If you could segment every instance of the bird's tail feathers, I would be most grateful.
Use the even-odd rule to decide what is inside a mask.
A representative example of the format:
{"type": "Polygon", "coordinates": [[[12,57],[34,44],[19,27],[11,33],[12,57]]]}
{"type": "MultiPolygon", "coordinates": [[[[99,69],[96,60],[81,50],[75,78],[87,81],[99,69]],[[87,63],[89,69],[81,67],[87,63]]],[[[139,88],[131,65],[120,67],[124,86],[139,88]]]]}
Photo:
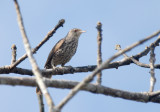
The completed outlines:
{"type": "Polygon", "coordinates": [[[42,93],[39,87],[40,86],[37,86],[36,91],[37,94],[42,95],[42,93]]]}

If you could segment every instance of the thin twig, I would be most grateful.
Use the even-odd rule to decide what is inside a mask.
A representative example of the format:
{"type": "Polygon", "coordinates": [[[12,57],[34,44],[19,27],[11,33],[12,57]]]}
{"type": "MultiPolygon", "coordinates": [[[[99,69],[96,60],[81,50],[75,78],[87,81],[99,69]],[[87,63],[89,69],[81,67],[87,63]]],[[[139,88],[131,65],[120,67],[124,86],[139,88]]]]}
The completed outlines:
{"type": "MultiPolygon", "coordinates": [[[[32,51],[32,53],[36,53],[39,49],[46,41],[50,39],[50,37],[54,36],[53,35],[59,27],[63,27],[63,25],[65,22],[64,18],[63,20],[62,18],[55,27],[49,32],[48,33],[44,38],[32,51]]],[[[22,57],[17,60],[14,64],[10,65],[10,71],[11,71],[19,64],[28,57],[27,54],[24,54],[22,57]]]]}
{"type": "MultiPolygon", "coordinates": [[[[160,103],[160,97],[157,95],[160,95],[160,91],[156,91],[151,93],[145,92],[132,92],[116,89],[111,88],[104,86],[93,84],[87,84],[80,90],[82,90],[96,94],[100,94],[108,96],[117,97],[129,100],[141,102],[149,102],[160,103]]],[[[21,86],[35,87],[37,86],[36,79],[33,77],[16,77],[0,76],[0,84],[3,85],[21,86]]],[[[74,81],[60,80],[56,80],[45,78],[43,78],[47,86],[50,87],[65,89],[71,89],[73,88],[81,82],[74,81]]]]}
{"type": "MultiPolygon", "coordinates": [[[[141,63],[133,58],[134,57],[129,57],[125,54],[123,54],[124,56],[131,59],[136,65],[141,66],[150,66],[150,72],[151,76],[150,81],[150,88],[149,92],[153,92],[156,80],[155,76],[154,67],[155,59],[155,55],[154,50],[156,46],[154,46],[156,45],[152,43],[150,47],[151,50],[150,55],[150,65],[148,64],[141,63]]],[[[120,51],[121,50],[122,50],[120,45],[116,45],[116,50],[120,51]]]]}
{"type": "Polygon", "coordinates": [[[12,56],[11,63],[12,64],[16,62],[16,56],[17,56],[16,52],[17,48],[15,44],[13,44],[11,48],[12,52],[12,56]]]}
{"type": "Polygon", "coordinates": [[[44,112],[44,106],[43,99],[43,95],[41,94],[37,94],[38,99],[39,103],[39,108],[40,112],[44,112]]]}
{"type": "MultiPolygon", "coordinates": [[[[97,58],[97,67],[99,67],[102,62],[102,54],[101,50],[102,44],[102,26],[101,22],[98,22],[97,24],[97,28],[96,26],[98,32],[97,41],[98,45],[97,58]]],[[[100,71],[97,75],[97,84],[101,84],[102,80],[102,72],[100,71]]]]}
{"type": "Polygon", "coordinates": [[[142,44],[152,38],[156,36],[160,33],[160,31],[157,33],[155,33],[150,36],[147,37],[131,45],[123,50],[122,50],[118,52],[114,55],[108,59],[108,60],[103,63],[92,72],[93,73],[88,76],[76,86],[72,89],[68,95],[60,102],[58,106],[55,107],[59,110],[74,96],[83,86],[84,86],[88,83],[92,81],[96,74],[102,70],[106,67],[108,67],[110,62],[122,54],[128,51],[129,51],[135,47],[141,44],[142,44]]]}
{"type": "Polygon", "coordinates": [[[151,47],[150,56],[150,72],[151,76],[150,81],[150,90],[148,91],[153,92],[154,90],[154,88],[156,81],[154,69],[154,65],[156,58],[155,60],[155,56],[154,49],[155,49],[154,44],[150,45],[153,47],[151,47]]]}
{"type": "Polygon", "coordinates": [[[17,1],[18,0],[14,0],[15,5],[17,14],[19,29],[20,27],[20,31],[22,35],[24,46],[27,54],[29,58],[30,64],[31,62],[32,69],[36,77],[36,81],[37,81],[39,87],[41,88],[42,92],[44,95],[46,99],[47,103],[49,107],[50,112],[53,112],[54,108],[53,109],[54,105],[54,104],[50,95],[48,92],[48,91],[45,84],[44,83],[42,79],[42,75],[41,74],[38,66],[35,59],[34,59],[31,49],[28,38],[27,37],[24,26],[20,10],[19,5],[17,1]]]}
{"type": "MultiPolygon", "coordinates": [[[[132,57],[134,56],[130,57],[125,54],[122,55],[126,58],[132,59],[131,60],[137,65],[143,67],[149,67],[149,64],[146,64],[142,63],[137,60],[132,57]]],[[[115,49],[119,51],[121,51],[122,50],[120,45],[116,45],[116,48],[115,49]]]]}
{"type": "MultiPolygon", "coordinates": [[[[150,46],[145,48],[145,50],[140,53],[137,54],[137,55],[130,57],[125,54],[123,54],[124,56],[125,57],[131,60],[132,60],[132,62],[139,66],[147,68],[150,68],[150,65],[148,64],[142,63],[138,61],[141,56],[142,58],[142,54],[143,56],[147,55],[152,48],[152,47],[156,48],[155,47],[159,46],[160,39],[160,35],[157,40],[150,45],[150,46]]],[[[121,46],[120,45],[116,45],[116,49],[115,47],[116,50],[121,50],[121,46]]],[[[160,65],[158,64],[153,66],[155,67],[153,68],[157,68],[158,67],[159,69],[160,65]]],[[[126,58],[125,60],[127,60],[126,58]]]]}

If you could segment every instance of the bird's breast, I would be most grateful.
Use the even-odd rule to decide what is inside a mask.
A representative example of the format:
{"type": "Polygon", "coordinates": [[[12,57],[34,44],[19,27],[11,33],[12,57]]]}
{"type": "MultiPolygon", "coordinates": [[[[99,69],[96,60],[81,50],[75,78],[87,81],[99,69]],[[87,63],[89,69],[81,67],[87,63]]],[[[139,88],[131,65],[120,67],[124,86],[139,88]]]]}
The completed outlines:
{"type": "Polygon", "coordinates": [[[52,59],[52,63],[56,65],[59,65],[67,63],[69,60],[70,62],[70,60],[76,52],[78,44],[78,41],[65,41],[63,45],[55,52],[52,59]]]}

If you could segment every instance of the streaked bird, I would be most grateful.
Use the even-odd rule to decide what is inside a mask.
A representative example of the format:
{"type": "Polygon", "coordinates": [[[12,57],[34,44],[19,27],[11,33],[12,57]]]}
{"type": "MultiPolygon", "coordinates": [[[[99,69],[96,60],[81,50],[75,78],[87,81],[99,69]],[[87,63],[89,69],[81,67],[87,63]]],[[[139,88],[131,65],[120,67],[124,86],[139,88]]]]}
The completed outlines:
{"type": "MultiPolygon", "coordinates": [[[[78,41],[80,36],[84,31],[80,29],[75,28],[75,29],[70,30],[67,35],[67,36],[58,41],[55,46],[54,46],[50,52],[46,62],[44,68],[49,69],[56,67],[57,65],[61,65],[62,67],[68,62],[69,62],[76,52],[78,45],[78,41]]],[[[39,88],[37,88],[36,92],[42,94],[39,88]]],[[[46,76],[49,78],[51,78],[51,75],[48,75],[50,76],[46,76]]]]}

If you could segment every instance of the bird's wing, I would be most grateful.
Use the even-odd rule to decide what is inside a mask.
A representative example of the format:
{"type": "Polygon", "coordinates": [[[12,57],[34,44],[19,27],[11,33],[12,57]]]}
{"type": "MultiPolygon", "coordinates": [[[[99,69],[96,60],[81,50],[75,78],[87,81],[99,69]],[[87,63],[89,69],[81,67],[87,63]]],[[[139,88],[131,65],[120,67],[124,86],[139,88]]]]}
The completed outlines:
{"type": "Polygon", "coordinates": [[[55,53],[63,44],[65,40],[65,38],[64,38],[60,40],[56,43],[56,44],[52,49],[50,52],[44,67],[45,68],[47,69],[52,68],[51,62],[52,58],[55,53]]]}

